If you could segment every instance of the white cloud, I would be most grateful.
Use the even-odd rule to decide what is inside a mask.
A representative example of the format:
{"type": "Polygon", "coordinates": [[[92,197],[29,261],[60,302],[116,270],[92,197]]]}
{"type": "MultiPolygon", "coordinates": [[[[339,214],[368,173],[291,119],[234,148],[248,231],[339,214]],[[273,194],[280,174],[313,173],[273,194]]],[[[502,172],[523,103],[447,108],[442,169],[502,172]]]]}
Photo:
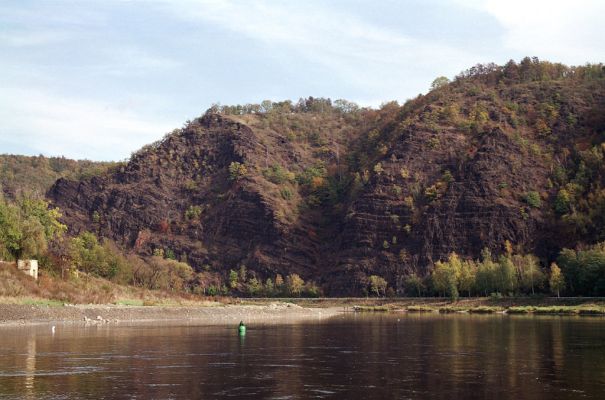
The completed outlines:
{"type": "Polygon", "coordinates": [[[418,93],[427,89],[436,66],[442,69],[442,74],[454,74],[477,62],[491,61],[469,51],[404,35],[399,32],[366,22],[342,10],[336,10],[317,3],[305,6],[301,3],[285,2],[248,1],[244,2],[202,0],[198,1],[171,2],[165,9],[185,20],[213,24],[261,42],[275,49],[277,54],[298,53],[313,63],[332,70],[333,74],[348,85],[365,91],[397,98],[403,93],[418,93]]]}
{"type": "Polygon", "coordinates": [[[131,151],[159,138],[179,124],[173,121],[161,121],[149,115],[140,115],[116,109],[111,106],[87,100],[63,97],[32,90],[7,88],[3,90],[0,99],[0,119],[4,122],[0,128],[0,139],[8,143],[25,143],[37,152],[49,155],[63,155],[73,158],[89,158],[99,160],[116,160],[128,157],[131,151]]]}
{"type": "Polygon", "coordinates": [[[523,55],[534,56],[553,61],[558,61],[576,65],[588,62],[603,62],[605,58],[605,25],[602,20],[605,15],[605,2],[601,0],[509,0],[505,1],[495,0],[459,0],[460,4],[478,9],[490,14],[497,19],[505,30],[502,45],[507,49],[523,55]]]}
{"type": "Polygon", "coordinates": [[[142,48],[131,46],[102,47],[99,51],[103,58],[96,64],[87,68],[87,70],[97,73],[112,76],[126,76],[130,75],[139,77],[143,74],[155,74],[166,71],[175,70],[182,67],[183,63],[174,59],[151,53],[142,48]]]}
{"type": "Polygon", "coordinates": [[[41,46],[64,41],[69,39],[72,35],[67,32],[60,32],[48,30],[49,31],[42,31],[38,31],[16,32],[17,31],[9,32],[0,32],[0,45],[3,45],[13,47],[18,47],[41,46]]]}

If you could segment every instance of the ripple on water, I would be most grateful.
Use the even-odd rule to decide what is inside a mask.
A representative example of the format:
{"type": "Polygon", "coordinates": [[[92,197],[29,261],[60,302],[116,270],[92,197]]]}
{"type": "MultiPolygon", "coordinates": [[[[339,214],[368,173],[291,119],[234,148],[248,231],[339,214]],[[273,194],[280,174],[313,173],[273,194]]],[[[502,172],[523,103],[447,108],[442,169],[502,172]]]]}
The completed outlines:
{"type": "Polygon", "coordinates": [[[71,368],[67,370],[55,371],[44,370],[28,371],[4,372],[0,372],[0,377],[27,377],[31,376],[35,377],[50,376],[67,376],[71,375],[88,374],[105,370],[99,367],[86,366],[84,367],[71,368]]]}

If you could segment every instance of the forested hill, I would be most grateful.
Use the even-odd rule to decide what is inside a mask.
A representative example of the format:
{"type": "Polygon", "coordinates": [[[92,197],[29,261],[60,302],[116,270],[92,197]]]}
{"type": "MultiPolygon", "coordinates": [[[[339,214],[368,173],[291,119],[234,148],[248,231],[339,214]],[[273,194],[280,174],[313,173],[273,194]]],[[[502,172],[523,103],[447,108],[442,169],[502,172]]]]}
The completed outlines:
{"type": "Polygon", "coordinates": [[[105,172],[111,166],[117,164],[112,162],[94,162],[86,160],[71,160],[64,157],[26,156],[1,154],[0,159],[0,187],[4,196],[14,199],[21,194],[34,194],[43,197],[48,190],[59,178],[82,179],[105,172]]]}
{"type": "Polygon", "coordinates": [[[431,92],[400,105],[392,101],[375,110],[361,108],[350,102],[310,98],[295,103],[267,101],[256,105],[214,106],[204,115],[136,153],[128,163],[91,179],[60,179],[47,195],[62,211],[72,234],[89,231],[112,240],[143,257],[166,256],[184,261],[215,284],[227,284],[233,271],[244,269],[244,282],[253,278],[256,283],[293,274],[315,282],[328,294],[363,293],[371,276],[384,278],[390,287],[403,294],[408,276],[427,277],[435,262],[455,252],[465,259],[479,259],[484,248],[494,255],[535,253],[546,268],[562,248],[587,245],[605,239],[605,172],[603,165],[605,142],[605,70],[602,64],[572,67],[527,58],[518,63],[477,65],[450,81],[444,77],[434,80],[431,92]]]}

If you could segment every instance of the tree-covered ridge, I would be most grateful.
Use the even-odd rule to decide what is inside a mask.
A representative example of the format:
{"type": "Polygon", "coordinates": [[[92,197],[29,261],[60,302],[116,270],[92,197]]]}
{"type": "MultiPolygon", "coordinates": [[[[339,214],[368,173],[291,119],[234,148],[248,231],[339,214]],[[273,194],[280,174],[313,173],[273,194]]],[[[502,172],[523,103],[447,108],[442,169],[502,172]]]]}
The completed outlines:
{"type": "Polygon", "coordinates": [[[82,179],[103,173],[117,163],[111,162],[95,162],[87,160],[73,160],[62,157],[28,156],[0,154],[0,189],[6,197],[14,199],[23,194],[34,194],[42,198],[48,189],[54,184],[57,179],[64,177],[72,179],[82,179]]]}

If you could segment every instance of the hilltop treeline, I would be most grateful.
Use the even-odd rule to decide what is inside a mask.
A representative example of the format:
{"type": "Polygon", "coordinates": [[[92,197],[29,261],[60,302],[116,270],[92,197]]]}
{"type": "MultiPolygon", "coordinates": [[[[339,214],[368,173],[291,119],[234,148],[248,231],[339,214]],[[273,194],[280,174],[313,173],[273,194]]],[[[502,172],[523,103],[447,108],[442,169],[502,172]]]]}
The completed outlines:
{"type": "Polygon", "coordinates": [[[113,162],[95,162],[87,160],[73,160],[62,157],[28,156],[0,154],[0,188],[6,198],[15,199],[22,195],[32,195],[43,198],[46,192],[59,178],[82,179],[101,174],[117,164],[113,162]]]}

